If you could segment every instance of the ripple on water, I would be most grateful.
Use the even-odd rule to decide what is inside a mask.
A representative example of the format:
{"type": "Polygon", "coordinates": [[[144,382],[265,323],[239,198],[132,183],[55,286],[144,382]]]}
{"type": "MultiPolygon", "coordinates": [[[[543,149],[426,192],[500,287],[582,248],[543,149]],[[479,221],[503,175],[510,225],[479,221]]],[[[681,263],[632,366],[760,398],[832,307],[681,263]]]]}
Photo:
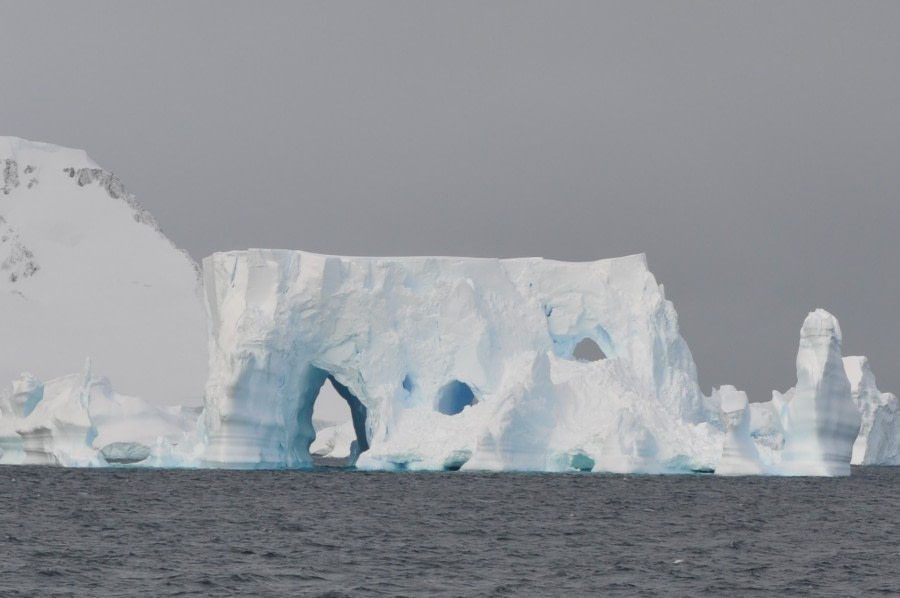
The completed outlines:
{"type": "Polygon", "coordinates": [[[900,468],[858,468],[845,479],[716,478],[711,476],[629,476],[430,473],[379,474],[334,468],[323,472],[249,472],[121,469],[92,470],[0,466],[0,596],[248,596],[449,596],[598,595],[611,596],[772,595],[900,595],[900,547],[894,503],[900,468]]]}

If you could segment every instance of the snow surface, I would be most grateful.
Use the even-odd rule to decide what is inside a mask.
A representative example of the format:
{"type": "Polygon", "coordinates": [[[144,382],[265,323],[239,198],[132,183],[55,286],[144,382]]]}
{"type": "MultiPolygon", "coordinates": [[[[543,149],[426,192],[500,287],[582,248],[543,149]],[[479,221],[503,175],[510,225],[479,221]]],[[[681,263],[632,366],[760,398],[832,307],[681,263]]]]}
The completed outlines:
{"type": "Polygon", "coordinates": [[[199,273],[195,263],[162,234],[152,216],[137,204],[116,176],[99,168],[83,151],[0,136],[0,327],[4,336],[0,348],[0,381],[12,380],[25,370],[45,379],[78,370],[87,356],[123,388],[158,404],[200,404],[206,375],[206,332],[199,273]]]}

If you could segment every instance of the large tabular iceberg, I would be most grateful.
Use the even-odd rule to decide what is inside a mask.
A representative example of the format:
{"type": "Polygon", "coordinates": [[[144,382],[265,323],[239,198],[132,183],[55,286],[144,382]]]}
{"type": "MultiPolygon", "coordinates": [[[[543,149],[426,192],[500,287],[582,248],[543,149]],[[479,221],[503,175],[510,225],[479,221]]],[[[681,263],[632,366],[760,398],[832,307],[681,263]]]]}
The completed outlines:
{"type": "Polygon", "coordinates": [[[571,468],[638,471],[712,469],[720,454],[719,412],[699,391],[692,357],[678,330],[676,314],[640,255],[588,263],[569,263],[538,259],[390,258],[350,258],[289,251],[259,249],[214,254],[203,262],[210,329],[210,377],[193,460],[199,465],[235,467],[294,467],[311,465],[313,403],[328,378],[352,407],[357,466],[369,468],[538,470],[555,471],[571,468]],[[575,347],[586,338],[595,343],[606,359],[588,362],[575,359],[575,347]]]}

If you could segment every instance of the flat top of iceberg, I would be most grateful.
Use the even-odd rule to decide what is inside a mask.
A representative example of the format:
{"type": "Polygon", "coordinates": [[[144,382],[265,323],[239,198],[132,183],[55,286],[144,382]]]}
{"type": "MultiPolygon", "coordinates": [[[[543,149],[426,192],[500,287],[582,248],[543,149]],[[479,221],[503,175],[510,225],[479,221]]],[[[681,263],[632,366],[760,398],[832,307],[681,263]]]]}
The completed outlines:
{"type": "Polygon", "coordinates": [[[616,262],[633,262],[641,265],[644,269],[648,268],[646,253],[640,253],[594,260],[577,261],[559,260],[537,256],[507,258],[433,255],[398,256],[366,256],[327,254],[297,249],[269,248],[258,248],[252,247],[245,250],[230,250],[215,252],[210,257],[214,256],[239,254],[247,252],[269,252],[273,254],[282,253],[300,254],[325,259],[336,259],[356,261],[365,261],[389,263],[414,263],[430,261],[449,262],[540,262],[563,265],[579,265],[602,264],[616,262]]]}

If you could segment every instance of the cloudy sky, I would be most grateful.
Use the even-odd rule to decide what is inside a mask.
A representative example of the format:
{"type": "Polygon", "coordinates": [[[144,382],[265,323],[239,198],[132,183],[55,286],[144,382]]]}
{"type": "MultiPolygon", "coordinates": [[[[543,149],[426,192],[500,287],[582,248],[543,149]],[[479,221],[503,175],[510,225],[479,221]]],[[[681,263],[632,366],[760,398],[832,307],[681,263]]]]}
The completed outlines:
{"type": "Polygon", "coordinates": [[[339,254],[396,255],[538,256],[579,261],[643,252],[679,313],[682,332],[694,352],[703,389],[732,382],[759,401],[794,384],[798,331],[807,311],[822,306],[840,317],[846,352],[869,354],[882,389],[900,391],[900,291],[900,3],[888,2],[266,2],[0,2],[0,133],[85,149],[102,166],[117,173],[175,241],[198,259],[216,250],[273,246],[339,254]]]}

